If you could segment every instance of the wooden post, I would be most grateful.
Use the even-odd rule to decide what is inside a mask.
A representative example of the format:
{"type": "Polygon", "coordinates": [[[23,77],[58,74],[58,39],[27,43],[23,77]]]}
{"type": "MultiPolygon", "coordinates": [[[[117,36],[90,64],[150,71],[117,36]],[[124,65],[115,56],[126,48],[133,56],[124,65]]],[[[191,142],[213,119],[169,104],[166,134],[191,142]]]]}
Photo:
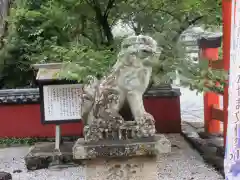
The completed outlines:
{"type": "MultiPolygon", "coordinates": [[[[229,71],[230,63],[230,54],[231,30],[231,17],[232,5],[232,1],[230,0],[222,0],[222,8],[223,26],[223,53],[224,69],[225,71],[229,71]]],[[[228,120],[228,86],[229,85],[225,86],[223,99],[224,121],[224,142],[226,145],[226,139],[228,120]]]]}
{"type": "Polygon", "coordinates": [[[56,125],[55,128],[55,150],[59,150],[60,149],[61,139],[61,132],[60,125],[56,125]]]}
{"type": "MultiPolygon", "coordinates": [[[[215,119],[212,119],[212,108],[213,106],[217,108],[219,108],[219,95],[215,93],[211,92],[208,92],[204,93],[204,124],[205,132],[210,133],[220,133],[220,121],[215,119]]],[[[219,56],[218,53],[218,49],[221,45],[221,37],[212,37],[210,38],[205,38],[199,39],[198,44],[199,44],[200,52],[199,57],[200,55],[200,59],[212,61],[214,61],[218,60],[219,56]]],[[[209,63],[210,68],[211,67],[211,63],[209,63]]]]}

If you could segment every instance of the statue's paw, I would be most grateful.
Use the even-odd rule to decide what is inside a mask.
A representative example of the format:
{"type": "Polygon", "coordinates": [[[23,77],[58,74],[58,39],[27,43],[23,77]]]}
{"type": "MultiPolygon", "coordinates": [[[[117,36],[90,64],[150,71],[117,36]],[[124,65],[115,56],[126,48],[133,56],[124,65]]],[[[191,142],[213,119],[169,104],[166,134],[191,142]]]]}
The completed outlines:
{"type": "Polygon", "coordinates": [[[155,122],[153,116],[151,114],[147,113],[145,113],[144,116],[140,117],[136,119],[139,129],[138,131],[139,133],[138,132],[138,137],[147,137],[154,136],[154,135],[156,132],[155,126],[155,122]]]}
{"type": "Polygon", "coordinates": [[[103,135],[101,131],[101,127],[100,129],[97,125],[93,124],[95,125],[85,126],[84,129],[84,138],[86,142],[97,141],[103,139],[103,135]]]}
{"type": "Polygon", "coordinates": [[[99,125],[98,126],[98,127],[103,128],[107,128],[108,127],[108,123],[104,120],[102,119],[98,119],[98,120],[95,124],[99,125]]]}
{"type": "Polygon", "coordinates": [[[150,125],[146,125],[142,127],[142,131],[145,138],[146,137],[153,136],[156,132],[155,126],[150,125]]]}
{"type": "Polygon", "coordinates": [[[114,116],[111,120],[107,121],[106,126],[107,128],[111,130],[114,129],[118,129],[124,122],[123,118],[119,115],[120,116],[114,116]]]}
{"type": "Polygon", "coordinates": [[[148,113],[143,113],[145,114],[141,117],[139,117],[136,119],[137,123],[137,124],[144,125],[144,124],[153,125],[155,124],[155,121],[152,115],[148,113]]]}
{"type": "Polygon", "coordinates": [[[153,136],[157,133],[156,132],[155,126],[151,126],[148,128],[148,132],[149,136],[153,136]]]}

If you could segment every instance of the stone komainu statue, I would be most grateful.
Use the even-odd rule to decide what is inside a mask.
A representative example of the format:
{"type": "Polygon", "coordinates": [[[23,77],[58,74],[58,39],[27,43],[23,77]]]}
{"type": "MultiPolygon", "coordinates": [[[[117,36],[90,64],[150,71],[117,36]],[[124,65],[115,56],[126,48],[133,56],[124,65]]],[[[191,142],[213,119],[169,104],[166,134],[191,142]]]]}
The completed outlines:
{"type": "Polygon", "coordinates": [[[125,39],[122,43],[120,52],[119,52],[117,61],[108,75],[99,80],[94,77],[88,77],[88,83],[84,85],[83,90],[82,102],[83,102],[82,110],[83,120],[85,120],[84,137],[86,142],[96,141],[103,139],[126,139],[130,138],[132,139],[153,136],[155,133],[155,125],[153,116],[145,111],[142,97],[148,86],[151,76],[152,70],[152,66],[159,56],[157,49],[157,42],[148,36],[141,35],[137,36],[131,36],[125,39]],[[123,119],[119,112],[127,101],[134,119],[132,122],[127,119],[123,119]]]}

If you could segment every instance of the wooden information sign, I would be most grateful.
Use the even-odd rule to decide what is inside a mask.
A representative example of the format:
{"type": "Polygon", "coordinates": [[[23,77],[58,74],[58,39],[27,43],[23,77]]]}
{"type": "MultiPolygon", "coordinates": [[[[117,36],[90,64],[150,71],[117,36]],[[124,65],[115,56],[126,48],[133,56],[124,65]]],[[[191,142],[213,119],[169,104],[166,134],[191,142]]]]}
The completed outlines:
{"type": "Polygon", "coordinates": [[[44,85],[40,92],[41,93],[43,98],[41,111],[42,115],[42,123],[52,123],[56,124],[70,122],[79,121],[81,118],[81,103],[80,99],[81,93],[81,85],[79,84],[63,84],[65,85],[60,84],[62,85],[44,85]]]}

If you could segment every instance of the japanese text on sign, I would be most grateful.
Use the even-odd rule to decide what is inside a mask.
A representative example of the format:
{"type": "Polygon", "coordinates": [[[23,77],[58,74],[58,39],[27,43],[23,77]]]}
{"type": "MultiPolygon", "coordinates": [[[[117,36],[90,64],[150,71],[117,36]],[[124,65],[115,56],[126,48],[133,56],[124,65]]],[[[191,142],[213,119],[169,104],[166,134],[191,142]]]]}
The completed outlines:
{"type": "Polygon", "coordinates": [[[43,86],[43,93],[44,111],[45,121],[66,120],[70,120],[81,119],[81,97],[80,99],[81,93],[81,85],[77,84],[69,84],[65,85],[51,85],[43,86]]]}

